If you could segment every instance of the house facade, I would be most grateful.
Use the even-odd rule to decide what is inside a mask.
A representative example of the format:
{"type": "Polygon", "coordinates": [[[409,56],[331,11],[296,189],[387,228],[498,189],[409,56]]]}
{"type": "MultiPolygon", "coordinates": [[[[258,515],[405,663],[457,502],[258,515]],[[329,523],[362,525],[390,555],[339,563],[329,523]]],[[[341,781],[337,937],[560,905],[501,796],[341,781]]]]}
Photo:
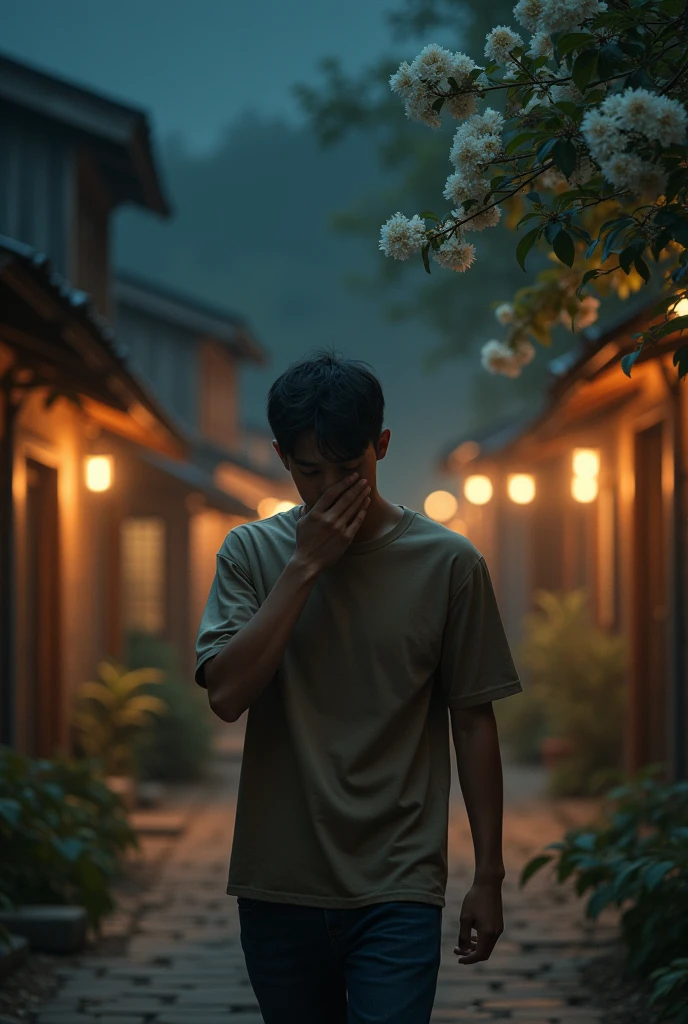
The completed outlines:
{"type": "Polygon", "coordinates": [[[257,465],[243,452],[237,381],[243,364],[268,358],[241,319],[137,279],[116,279],[111,266],[110,229],[112,216],[122,203],[134,203],[163,217],[170,214],[154,158],[146,114],[0,55],[0,741],[36,757],[71,750],[70,709],[74,686],[93,676],[99,659],[122,656],[127,630],[142,630],[176,644],[181,668],[192,678],[194,639],[222,540],[232,526],[266,513],[265,508],[292,494],[281,465],[257,465]]]}
{"type": "Polygon", "coordinates": [[[634,364],[631,380],[621,371],[620,356],[636,348],[632,335],[648,327],[649,313],[641,312],[583,344],[581,351],[552,363],[552,381],[547,408],[535,418],[502,424],[495,431],[462,439],[442,456],[441,466],[455,481],[465,532],[488,559],[510,639],[520,641],[524,614],[532,609],[536,591],[586,590],[594,622],[625,637],[629,654],[628,685],[628,719],[625,732],[625,768],[630,771],[647,764],[662,762],[671,778],[687,777],[686,738],[688,734],[686,664],[686,492],[688,415],[685,395],[672,362],[672,338],[649,350],[634,364]]]}

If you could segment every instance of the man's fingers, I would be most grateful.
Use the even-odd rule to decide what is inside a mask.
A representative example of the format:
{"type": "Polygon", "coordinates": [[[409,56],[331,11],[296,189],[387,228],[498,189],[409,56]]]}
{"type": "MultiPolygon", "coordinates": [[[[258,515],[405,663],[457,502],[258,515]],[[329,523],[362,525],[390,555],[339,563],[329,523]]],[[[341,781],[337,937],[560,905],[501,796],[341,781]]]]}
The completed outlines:
{"type": "Polygon", "coordinates": [[[358,473],[354,473],[327,487],[313,507],[320,511],[324,511],[330,509],[346,490],[354,486],[358,477],[358,473]]]}
{"type": "MultiPolygon", "coordinates": [[[[481,961],[488,960],[498,939],[498,935],[488,932],[483,931],[478,933],[477,940],[471,940],[471,952],[464,956],[460,956],[458,962],[462,964],[470,964],[481,961]]],[[[458,945],[462,948],[455,947],[455,953],[462,953],[466,947],[462,947],[461,940],[458,945]]]]}

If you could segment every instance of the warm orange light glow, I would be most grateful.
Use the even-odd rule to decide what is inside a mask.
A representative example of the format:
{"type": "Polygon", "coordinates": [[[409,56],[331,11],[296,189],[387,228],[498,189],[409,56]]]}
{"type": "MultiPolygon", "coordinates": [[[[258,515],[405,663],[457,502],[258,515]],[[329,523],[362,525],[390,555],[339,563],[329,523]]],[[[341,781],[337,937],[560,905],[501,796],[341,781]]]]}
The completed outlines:
{"type": "Polygon", "coordinates": [[[288,510],[295,507],[295,503],[290,501],[279,501],[276,507],[275,506],[274,514],[280,513],[288,510]]]}
{"type": "Polygon", "coordinates": [[[586,478],[595,478],[598,476],[600,467],[600,459],[599,452],[595,449],[588,449],[580,448],[574,450],[573,457],[573,471],[576,476],[586,478]]]}
{"type": "Polygon", "coordinates": [[[688,315],[688,298],[683,297],[677,304],[672,311],[674,315],[681,316],[688,315]]]}
{"type": "Polygon", "coordinates": [[[507,488],[508,495],[513,502],[524,505],[532,502],[535,496],[536,489],[534,477],[529,474],[511,474],[508,479],[507,488]]]}
{"type": "Polygon", "coordinates": [[[85,475],[86,485],[88,489],[94,492],[102,492],[107,490],[111,487],[113,478],[112,457],[108,455],[99,455],[97,456],[88,456],[85,461],[85,475]]]}
{"type": "Polygon", "coordinates": [[[445,522],[452,518],[456,512],[458,507],[458,503],[456,497],[448,491],[442,490],[438,490],[433,492],[426,497],[424,504],[424,511],[427,516],[439,522],[445,522]]]}
{"type": "Polygon", "coordinates": [[[464,484],[464,494],[467,500],[473,504],[478,505],[483,505],[487,503],[491,500],[493,493],[493,488],[491,480],[487,476],[481,475],[472,475],[467,478],[464,484]]]}
{"type": "Polygon", "coordinates": [[[598,482],[596,477],[574,476],[571,485],[572,494],[575,500],[582,503],[590,503],[596,499],[598,492],[598,482]]]}
{"type": "Polygon", "coordinates": [[[460,517],[455,517],[445,524],[447,528],[462,535],[467,535],[467,525],[460,517]]]}
{"type": "Polygon", "coordinates": [[[280,499],[273,497],[265,497],[258,502],[257,511],[260,518],[268,518],[275,514],[277,507],[280,503],[280,499]]]}

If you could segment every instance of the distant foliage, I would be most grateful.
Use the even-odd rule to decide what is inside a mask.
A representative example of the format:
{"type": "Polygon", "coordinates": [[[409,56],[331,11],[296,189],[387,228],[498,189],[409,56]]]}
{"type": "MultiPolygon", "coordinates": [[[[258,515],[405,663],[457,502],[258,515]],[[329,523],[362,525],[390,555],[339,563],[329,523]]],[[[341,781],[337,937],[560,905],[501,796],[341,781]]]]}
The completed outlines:
{"type": "Polygon", "coordinates": [[[525,637],[517,659],[527,675],[527,687],[531,702],[540,708],[549,735],[568,739],[574,752],[553,768],[549,784],[552,793],[558,795],[592,795],[604,789],[608,769],[619,768],[622,759],[626,697],[625,670],[627,661],[624,639],[599,629],[591,622],[585,592],[574,591],[560,595],[543,591],[536,595],[537,610],[525,618],[525,637]]]}

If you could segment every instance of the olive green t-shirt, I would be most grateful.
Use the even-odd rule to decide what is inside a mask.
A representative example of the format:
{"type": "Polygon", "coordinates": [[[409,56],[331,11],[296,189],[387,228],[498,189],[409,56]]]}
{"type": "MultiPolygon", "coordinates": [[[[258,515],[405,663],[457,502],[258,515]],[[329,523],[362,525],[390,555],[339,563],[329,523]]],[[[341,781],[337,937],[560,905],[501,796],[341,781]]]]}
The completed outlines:
{"type": "MultiPolygon", "coordinates": [[[[451,777],[449,707],[463,708],[521,692],[484,558],[466,538],[402,504],[403,517],[382,537],[349,545],[340,559],[319,574],[290,638],[278,672],[248,710],[227,893],[261,900],[342,909],[393,900],[421,901],[444,907],[447,878],[448,803],[451,777]]],[[[266,519],[242,524],[229,531],[216,557],[216,572],[198,632],[196,682],[205,687],[203,667],[258,610],[295,550],[296,526],[302,505],[266,519]]]]}

